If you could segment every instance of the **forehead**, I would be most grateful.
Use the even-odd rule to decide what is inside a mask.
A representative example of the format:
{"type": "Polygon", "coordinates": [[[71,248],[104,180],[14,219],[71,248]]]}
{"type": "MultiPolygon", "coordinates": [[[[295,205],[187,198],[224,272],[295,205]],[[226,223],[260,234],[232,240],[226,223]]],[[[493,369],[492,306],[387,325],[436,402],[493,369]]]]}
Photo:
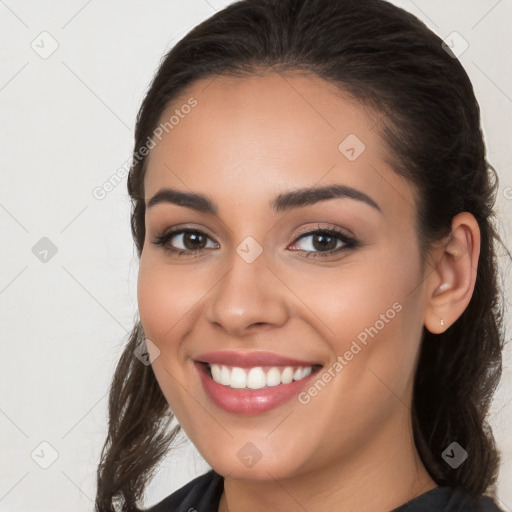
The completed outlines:
{"type": "Polygon", "coordinates": [[[411,188],[387,164],[387,149],[377,130],[380,115],[343,93],[332,84],[314,75],[288,72],[240,77],[211,77],[196,81],[168,106],[160,118],[160,125],[167,128],[150,152],[145,180],[145,194],[146,200],[164,186],[179,187],[218,196],[220,203],[236,192],[240,201],[255,202],[261,196],[274,196],[276,192],[293,188],[336,183],[362,188],[369,194],[380,197],[392,194],[391,201],[408,196],[413,202],[411,188]]]}

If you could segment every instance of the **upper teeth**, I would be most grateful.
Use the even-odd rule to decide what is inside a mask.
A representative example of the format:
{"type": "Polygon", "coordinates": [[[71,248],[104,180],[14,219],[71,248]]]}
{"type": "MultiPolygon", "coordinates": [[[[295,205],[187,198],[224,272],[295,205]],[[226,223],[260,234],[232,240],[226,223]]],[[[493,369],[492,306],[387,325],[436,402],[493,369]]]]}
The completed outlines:
{"type": "Polygon", "coordinates": [[[241,388],[258,389],[267,386],[273,386],[290,383],[294,380],[299,380],[311,374],[313,367],[299,367],[295,369],[291,367],[287,367],[280,369],[274,366],[265,373],[262,367],[254,367],[250,369],[235,367],[230,368],[225,365],[211,364],[210,367],[213,380],[221,384],[235,388],[241,388]]]}

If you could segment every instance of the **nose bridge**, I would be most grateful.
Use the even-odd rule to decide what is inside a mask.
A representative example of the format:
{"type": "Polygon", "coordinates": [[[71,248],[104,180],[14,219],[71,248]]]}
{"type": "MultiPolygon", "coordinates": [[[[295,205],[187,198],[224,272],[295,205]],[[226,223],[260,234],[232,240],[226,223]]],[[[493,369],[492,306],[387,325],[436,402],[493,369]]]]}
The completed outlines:
{"type": "Polygon", "coordinates": [[[254,239],[247,237],[233,252],[230,256],[227,271],[211,292],[207,308],[207,319],[212,323],[219,324],[227,331],[240,333],[245,329],[254,324],[270,324],[279,325],[285,322],[287,313],[286,298],[277,278],[269,268],[270,262],[262,248],[254,239]]]}

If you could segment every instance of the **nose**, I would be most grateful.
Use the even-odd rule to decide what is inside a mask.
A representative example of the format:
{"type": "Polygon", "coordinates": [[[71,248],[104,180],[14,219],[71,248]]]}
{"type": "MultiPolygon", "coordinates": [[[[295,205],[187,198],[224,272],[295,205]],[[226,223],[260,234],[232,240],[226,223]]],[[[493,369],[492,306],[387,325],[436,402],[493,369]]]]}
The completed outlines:
{"type": "Polygon", "coordinates": [[[233,251],[228,268],[221,279],[208,296],[208,301],[205,307],[205,314],[209,323],[221,328],[227,333],[238,336],[257,329],[281,326],[285,324],[289,315],[287,304],[288,297],[290,292],[268,265],[268,261],[264,252],[255,260],[249,263],[242,258],[237,252],[233,251]]]}

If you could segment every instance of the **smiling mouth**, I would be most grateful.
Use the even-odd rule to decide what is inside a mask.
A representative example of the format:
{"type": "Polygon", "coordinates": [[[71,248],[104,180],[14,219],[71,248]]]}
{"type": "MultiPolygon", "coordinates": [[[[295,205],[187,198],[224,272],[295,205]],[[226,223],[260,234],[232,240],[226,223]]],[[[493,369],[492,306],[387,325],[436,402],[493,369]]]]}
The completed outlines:
{"type": "Polygon", "coordinates": [[[322,367],[321,365],[303,366],[257,366],[246,368],[222,364],[206,363],[201,363],[206,374],[217,383],[232,389],[245,389],[254,390],[289,384],[295,381],[299,381],[317,371],[322,367]]]}

